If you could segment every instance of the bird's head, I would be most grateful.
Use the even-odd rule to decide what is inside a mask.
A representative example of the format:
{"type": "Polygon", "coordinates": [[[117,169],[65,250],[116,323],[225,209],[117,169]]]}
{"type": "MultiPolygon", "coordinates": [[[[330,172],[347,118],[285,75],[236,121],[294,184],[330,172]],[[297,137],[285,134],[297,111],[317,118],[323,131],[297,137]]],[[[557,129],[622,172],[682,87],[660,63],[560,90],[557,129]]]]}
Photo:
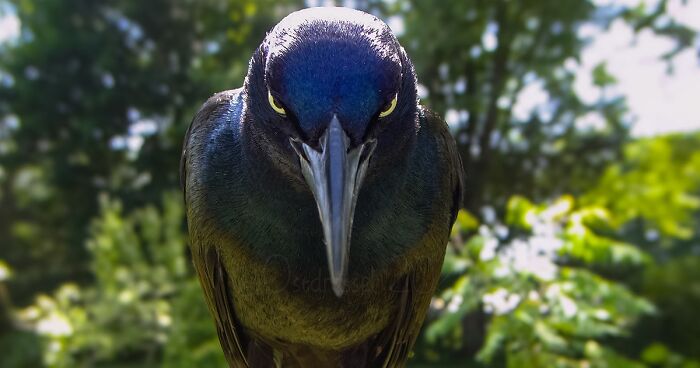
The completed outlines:
{"type": "Polygon", "coordinates": [[[336,295],[342,295],[347,266],[354,209],[363,181],[381,174],[381,168],[397,164],[415,141],[418,124],[418,110],[415,75],[412,64],[387,25],[376,17],[359,11],[343,8],[310,8],[293,13],[285,18],[268,34],[251,61],[245,85],[247,128],[259,149],[287,180],[311,191],[314,197],[323,229],[331,281],[336,295]]]}

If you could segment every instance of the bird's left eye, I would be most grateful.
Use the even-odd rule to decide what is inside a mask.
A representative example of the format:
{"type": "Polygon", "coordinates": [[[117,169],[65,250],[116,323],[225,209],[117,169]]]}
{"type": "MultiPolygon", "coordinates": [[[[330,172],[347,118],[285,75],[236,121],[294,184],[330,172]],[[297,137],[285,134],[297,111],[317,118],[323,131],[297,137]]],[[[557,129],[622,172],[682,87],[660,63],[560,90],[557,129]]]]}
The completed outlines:
{"type": "Polygon", "coordinates": [[[286,111],[272,95],[268,89],[268,101],[270,105],[274,111],[281,115],[286,115],[286,111]]]}
{"type": "Polygon", "coordinates": [[[384,108],[380,113],[379,116],[381,118],[385,117],[389,115],[393,112],[396,107],[397,103],[397,99],[398,95],[396,93],[393,98],[384,108]]]}

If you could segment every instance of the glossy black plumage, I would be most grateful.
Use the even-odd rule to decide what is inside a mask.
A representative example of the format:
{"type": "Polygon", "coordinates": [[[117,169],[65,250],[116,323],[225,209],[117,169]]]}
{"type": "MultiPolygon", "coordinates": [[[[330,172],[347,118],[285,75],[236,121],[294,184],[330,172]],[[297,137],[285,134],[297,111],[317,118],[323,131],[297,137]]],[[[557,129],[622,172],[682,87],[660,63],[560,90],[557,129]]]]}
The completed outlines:
{"type": "Polygon", "coordinates": [[[385,24],[370,15],[341,8],[301,10],[282,21],[266,38],[252,59],[244,88],[215,94],[198,112],[188,130],[183,149],[181,174],[186,203],[193,259],[228,362],[233,367],[337,367],[402,367],[419,331],[437,281],[448,237],[461,197],[461,163],[444,121],[417,104],[415,75],[409,60],[385,24]],[[341,288],[330,280],[324,236],[315,197],[301,172],[300,161],[304,159],[292,145],[301,141],[310,149],[317,149],[332,120],[341,123],[351,149],[368,142],[376,146],[367,162],[366,176],[359,185],[349,243],[348,268],[341,288]],[[398,100],[395,111],[385,117],[378,117],[393,96],[398,100]],[[268,91],[285,108],[282,116],[268,102],[268,91]]]}

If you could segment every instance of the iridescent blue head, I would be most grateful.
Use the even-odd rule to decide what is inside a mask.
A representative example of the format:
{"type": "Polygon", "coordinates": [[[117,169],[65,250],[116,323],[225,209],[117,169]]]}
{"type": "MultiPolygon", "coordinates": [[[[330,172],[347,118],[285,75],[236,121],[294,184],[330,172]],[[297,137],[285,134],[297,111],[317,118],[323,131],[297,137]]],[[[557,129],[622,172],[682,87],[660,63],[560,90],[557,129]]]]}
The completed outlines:
{"type": "Polygon", "coordinates": [[[337,295],[342,295],[355,204],[363,181],[369,176],[381,175],[381,169],[401,161],[415,140],[418,124],[418,109],[415,74],[411,63],[387,25],[376,17],[362,12],[344,8],[310,8],[293,13],[282,20],[267,36],[253,57],[245,84],[246,104],[244,130],[282,176],[292,183],[303,183],[314,195],[324,233],[331,280],[337,295]]]}

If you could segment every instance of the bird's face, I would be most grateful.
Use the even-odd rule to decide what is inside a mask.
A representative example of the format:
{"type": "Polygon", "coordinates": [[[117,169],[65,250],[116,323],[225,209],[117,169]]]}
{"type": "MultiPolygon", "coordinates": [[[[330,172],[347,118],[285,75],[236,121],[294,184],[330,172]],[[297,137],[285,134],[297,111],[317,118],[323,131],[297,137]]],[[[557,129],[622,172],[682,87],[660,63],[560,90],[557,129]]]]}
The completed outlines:
{"type": "Polygon", "coordinates": [[[254,122],[252,129],[259,140],[266,142],[260,146],[282,173],[293,181],[302,181],[313,194],[323,229],[331,281],[336,295],[342,295],[355,205],[361,186],[367,175],[379,175],[380,170],[372,170],[371,166],[382,167],[401,157],[415,136],[417,125],[417,108],[415,75],[410,62],[386,24],[369,14],[342,8],[313,8],[294,13],[283,20],[270,32],[252,60],[246,83],[248,98],[248,112],[254,122]]]}

